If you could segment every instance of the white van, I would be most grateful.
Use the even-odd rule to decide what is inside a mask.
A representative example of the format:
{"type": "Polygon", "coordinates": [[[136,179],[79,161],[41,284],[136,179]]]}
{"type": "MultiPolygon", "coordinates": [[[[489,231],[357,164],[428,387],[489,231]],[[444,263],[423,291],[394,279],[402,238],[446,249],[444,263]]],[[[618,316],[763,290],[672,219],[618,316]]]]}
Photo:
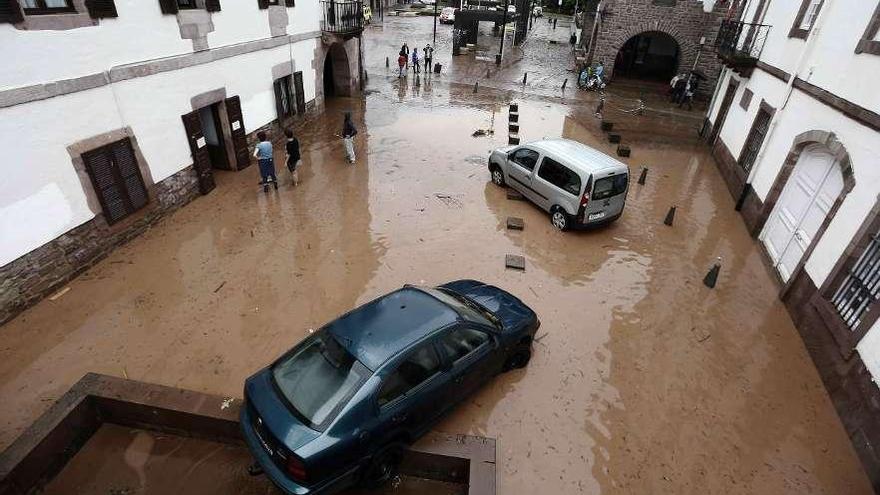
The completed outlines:
{"type": "Polygon", "coordinates": [[[520,145],[500,148],[491,153],[488,164],[492,182],[500,186],[508,186],[518,191],[534,203],[550,213],[553,226],[560,230],[611,223],[622,215],[628,190],[629,172],[627,165],[595,149],[573,140],[563,139],[548,139],[520,145]]]}

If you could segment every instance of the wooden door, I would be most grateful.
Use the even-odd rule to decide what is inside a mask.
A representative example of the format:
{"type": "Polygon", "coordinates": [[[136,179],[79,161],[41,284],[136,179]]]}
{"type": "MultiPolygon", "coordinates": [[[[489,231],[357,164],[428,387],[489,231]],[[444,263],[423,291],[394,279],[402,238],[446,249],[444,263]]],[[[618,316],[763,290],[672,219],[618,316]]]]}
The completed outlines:
{"type": "Polygon", "coordinates": [[[229,123],[231,130],[232,142],[238,170],[244,169],[250,165],[250,156],[248,149],[246,134],[242,115],[240,99],[237,95],[225,100],[229,123]]]}
{"type": "Polygon", "coordinates": [[[843,176],[832,155],[825,150],[811,151],[805,150],[798,161],[767,223],[762,239],[774,265],[783,281],[788,281],[824,222],[827,215],[843,188],[843,176]]]}
{"type": "Polygon", "coordinates": [[[303,76],[302,72],[295,72],[294,75],[294,87],[297,113],[301,115],[305,114],[305,104],[303,84],[303,76]]]}
{"type": "Polygon", "coordinates": [[[725,122],[727,114],[731,105],[739,83],[730,77],[727,89],[713,127],[709,142],[710,146],[714,144],[725,122]]]}
{"type": "Polygon", "coordinates": [[[213,190],[215,186],[213,175],[211,168],[211,163],[206,140],[203,134],[200,116],[198,111],[195,111],[182,116],[185,130],[190,148],[194,166],[198,178],[200,193],[206,194],[213,190]]]}

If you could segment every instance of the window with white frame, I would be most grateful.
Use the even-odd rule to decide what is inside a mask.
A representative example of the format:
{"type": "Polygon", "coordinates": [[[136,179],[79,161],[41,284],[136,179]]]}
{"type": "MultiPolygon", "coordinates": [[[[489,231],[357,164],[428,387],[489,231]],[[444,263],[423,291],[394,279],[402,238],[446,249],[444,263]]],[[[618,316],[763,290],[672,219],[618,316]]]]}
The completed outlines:
{"type": "Polygon", "coordinates": [[[810,30],[818,14],[823,0],[811,0],[806,10],[799,26],[800,29],[805,30],[810,30]]]}

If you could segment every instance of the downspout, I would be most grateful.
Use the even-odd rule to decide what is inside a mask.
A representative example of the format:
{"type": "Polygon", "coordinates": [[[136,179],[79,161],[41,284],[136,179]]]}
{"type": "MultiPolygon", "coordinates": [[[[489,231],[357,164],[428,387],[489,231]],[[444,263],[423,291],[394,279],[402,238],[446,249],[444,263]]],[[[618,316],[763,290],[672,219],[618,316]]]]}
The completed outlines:
{"type": "MultiPolygon", "coordinates": [[[[774,114],[768,127],[768,132],[763,141],[752,168],[748,175],[741,199],[739,205],[744,198],[747,188],[749,188],[764,157],[768,144],[775,133],[780,117],[784,112],[790,99],[793,89],[794,82],[803,69],[803,65],[815,45],[815,41],[821,31],[822,26],[827,14],[835,0],[825,0],[822,8],[810,29],[804,48],[792,73],[786,86],[785,97],[780,107],[774,114]]],[[[810,68],[807,79],[812,75],[813,68],[810,68]]]]}
{"type": "Polygon", "coordinates": [[[601,14],[602,0],[597,3],[596,14],[594,19],[594,23],[589,42],[587,50],[587,56],[586,60],[587,64],[592,64],[594,49],[595,48],[594,44],[598,36],[599,24],[601,21],[601,14]]]}

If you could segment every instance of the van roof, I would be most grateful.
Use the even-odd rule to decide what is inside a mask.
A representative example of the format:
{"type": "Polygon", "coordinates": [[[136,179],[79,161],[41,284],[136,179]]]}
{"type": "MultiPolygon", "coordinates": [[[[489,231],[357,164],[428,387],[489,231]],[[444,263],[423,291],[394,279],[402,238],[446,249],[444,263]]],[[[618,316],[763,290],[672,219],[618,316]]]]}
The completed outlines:
{"type": "Polygon", "coordinates": [[[588,173],[592,173],[609,169],[617,169],[628,170],[627,165],[585,144],[572,140],[559,138],[561,139],[549,139],[528,143],[527,146],[531,147],[567,165],[575,166],[588,173]]]}

